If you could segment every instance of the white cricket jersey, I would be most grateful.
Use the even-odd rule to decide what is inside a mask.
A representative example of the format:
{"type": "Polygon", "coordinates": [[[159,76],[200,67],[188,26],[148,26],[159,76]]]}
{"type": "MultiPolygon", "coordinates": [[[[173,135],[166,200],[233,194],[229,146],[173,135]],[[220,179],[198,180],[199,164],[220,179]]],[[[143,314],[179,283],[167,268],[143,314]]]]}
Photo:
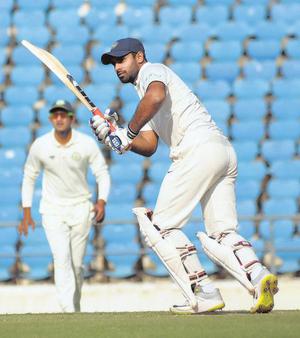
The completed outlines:
{"type": "Polygon", "coordinates": [[[147,62],[140,69],[135,85],[135,87],[140,98],[143,98],[148,87],[151,82],[156,81],[164,83],[166,87],[166,98],[158,112],[155,115],[141,130],[147,130],[152,129],[165,143],[171,147],[177,146],[187,132],[196,133],[198,141],[205,141],[211,134],[221,134],[221,132],[214,122],[204,106],[197,97],[177,75],[168,67],[159,63],[153,63],[147,62]]]}
{"type": "Polygon", "coordinates": [[[54,129],[52,131],[36,139],[31,146],[24,170],[24,175],[22,187],[22,206],[31,208],[35,181],[41,170],[43,170],[42,191],[42,196],[40,206],[40,213],[49,212],[50,208],[63,211],[63,207],[69,206],[88,201],[91,197],[86,178],[88,167],[90,167],[96,179],[98,186],[98,199],[102,199],[106,201],[109,193],[110,185],[110,178],[105,160],[97,144],[93,138],[77,131],[72,130],[72,136],[68,144],[62,145],[56,141],[54,134],[54,129]]]}

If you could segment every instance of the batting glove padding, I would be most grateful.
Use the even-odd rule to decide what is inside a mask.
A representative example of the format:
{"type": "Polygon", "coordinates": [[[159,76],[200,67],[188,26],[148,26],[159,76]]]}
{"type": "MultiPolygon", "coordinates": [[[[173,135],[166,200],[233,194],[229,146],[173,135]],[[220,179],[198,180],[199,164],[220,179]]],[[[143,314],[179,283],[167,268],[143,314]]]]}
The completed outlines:
{"type": "Polygon", "coordinates": [[[105,113],[104,114],[104,118],[100,117],[101,116],[96,115],[91,118],[89,122],[93,132],[98,140],[98,141],[102,143],[107,144],[106,138],[110,132],[110,126],[108,122],[109,121],[117,130],[118,128],[117,122],[118,120],[118,114],[110,109],[106,109],[105,113]]]}

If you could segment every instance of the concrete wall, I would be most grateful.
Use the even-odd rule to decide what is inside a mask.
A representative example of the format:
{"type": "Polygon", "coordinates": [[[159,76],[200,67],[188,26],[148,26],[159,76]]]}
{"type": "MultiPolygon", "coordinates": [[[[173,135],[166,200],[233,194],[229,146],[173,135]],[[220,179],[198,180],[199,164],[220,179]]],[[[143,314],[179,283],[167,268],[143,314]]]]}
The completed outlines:
{"type": "MultiPolygon", "coordinates": [[[[107,284],[85,284],[83,288],[82,307],[82,312],[147,311],[167,311],[170,305],[183,302],[183,298],[175,285],[169,279],[164,281],[146,282],[141,283],[119,282],[107,284]]],[[[0,285],[0,313],[42,313],[61,312],[57,303],[54,284],[35,284],[33,285],[22,286],[0,285]]],[[[247,292],[238,282],[230,280],[214,281],[220,289],[226,304],[225,310],[229,311],[244,310],[248,310],[252,304],[252,298],[247,292]]],[[[279,283],[280,292],[276,297],[275,310],[296,309],[300,309],[300,278],[294,279],[284,278],[280,278],[279,283]]]]}

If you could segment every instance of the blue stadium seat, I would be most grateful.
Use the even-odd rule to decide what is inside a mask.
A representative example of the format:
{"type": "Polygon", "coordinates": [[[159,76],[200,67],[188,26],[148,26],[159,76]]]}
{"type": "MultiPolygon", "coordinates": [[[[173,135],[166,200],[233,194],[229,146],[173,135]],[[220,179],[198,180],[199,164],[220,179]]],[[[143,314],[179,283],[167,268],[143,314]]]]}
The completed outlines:
{"type": "Polygon", "coordinates": [[[45,126],[50,126],[51,124],[50,120],[49,119],[49,110],[51,107],[52,106],[48,105],[46,106],[45,106],[38,111],[38,121],[42,127],[45,126]]]}
{"type": "MultiPolygon", "coordinates": [[[[181,5],[182,5],[182,0],[167,0],[168,5],[174,6],[181,5]]],[[[197,0],[185,0],[184,3],[186,5],[188,5],[193,6],[197,4],[197,0]]],[[[133,1],[137,1],[135,0],[126,0],[126,3],[129,3],[133,1]]],[[[152,3],[155,3],[155,0],[149,0],[147,1],[152,1],[152,3]]],[[[140,0],[138,1],[144,2],[144,0],[140,0]]]]}
{"type": "Polygon", "coordinates": [[[245,200],[249,199],[256,200],[261,192],[260,181],[251,179],[252,180],[246,180],[240,179],[238,178],[236,182],[236,196],[237,200],[245,200]]]}
{"type": "MultiPolygon", "coordinates": [[[[107,84],[111,84],[115,85],[119,83],[119,80],[113,68],[114,67],[110,67],[102,65],[98,64],[89,71],[90,77],[93,84],[103,84],[103,83],[107,84]]],[[[100,52],[97,52],[97,59],[95,59],[96,62],[99,57],[100,57],[100,52]]]]}
{"type": "Polygon", "coordinates": [[[248,5],[243,3],[236,6],[233,9],[233,19],[237,21],[243,21],[248,23],[249,24],[255,24],[260,21],[265,19],[267,13],[266,8],[265,6],[258,4],[259,5],[252,4],[252,3],[248,5]]]}
{"type": "Polygon", "coordinates": [[[261,62],[254,60],[252,60],[246,63],[245,63],[242,69],[245,79],[250,80],[257,79],[270,80],[274,78],[277,74],[277,69],[276,62],[275,60],[261,61],[261,62]]]}
{"type": "Polygon", "coordinates": [[[20,186],[16,185],[12,185],[8,187],[5,187],[3,190],[3,194],[0,195],[0,203],[8,205],[8,206],[19,205],[20,201],[20,186]]]}
{"type": "Polygon", "coordinates": [[[12,168],[13,166],[22,167],[26,158],[26,150],[23,148],[10,148],[6,149],[4,148],[0,148],[0,164],[1,170],[9,168],[12,168]]]}
{"type": "Polygon", "coordinates": [[[241,79],[237,79],[233,84],[233,93],[236,97],[238,99],[262,98],[269,93],[270,89],[269,83],[265,80],[259,79],[249,80],[241,79]]]}
{"type": "Polygon", "coordinates": [[[50,105],[58,99],[56,98],[64,98],[64,100],[70,101],[72,104],[76,98],[76,96],[66,87],[61,84],[59,85],[52,85],[48,86],[44,89],[43,96],[46,101],[46,105],[50,105]]]}
{"type": "Polygon", "coordinates": [[[272,92],[275,97],[280,98],[284,98],[295,99],[299,98],[300,94],[300,80],[298,79],[280,79],[282,78],[273,80],[272,85],[272,92]]]}
{"type": "Polygon", "coordinates": [[[216,25],[214,32],[214,34],[218,39],[223,40],[233,40],[242,42],[243,41],[249,36],[252,34],[252,27],[246,24],[245,22],[241,21],[225,21],[227,22],[222,22],[216,25]]]}
{"type": "Polygon", "coordinates": [[[10,37],[7,29],[5,28],[1,28],[1,25],[0,27],[0,44],[1,48],[6,46],[10,41],[10,37]]]}
{"type": "Polygon", "coordinates": [[[209,6],[220,5],[230,6],[234,4],[235,1],[233,0],[205,0],[205,5],[209,6]]]}
{"type": "Polygon", "coordinates": [[[7,13],[5,12],[9,13],[13,8],[14,4],[14,0],[7,0],[0,3],[0,9],[2,13],[0,14],[7,13]]]}
{"type": "MultiPolygon", "coordinates": [[[[29,280],[41,280],[49,278],[51,274],[50,275],[49,267],[52,262],[52,257],[50,249],[48,244],[42,245],[27,245],[21,248],[21,262],[26,265],[29,269],[28,271],[23,273],[22,277],[29,280]]],[[[30,233],[28,237],[30,237],[30,233]]]]}
{"type": "Polygon", "coordinates": [[[97,41],[102,43],[107,46],[111,46],[113,42],[120,39],[125,38],[129,36],[129,31],[128,27],[124,26],[113,26],[113,30],[110,25],[98,25],[98,26],[93,33],[93,39],[97,41]]]}
{"type": "Polygon", "coordinates": [[[204,23],[210,25],[208,26],[213,26],[217,23],[224,22],[228,20],[229,15],[229,11],[227,6],[219,5],[215,5],[217,6],[199,6],[196,8],[195,15],[196,21],[199,23],[204,23]]]}
{"type": "Polygon", "coordinates": [[[0,165],[0,183],[1,189],[12,188],[10,187],[18,186],[20,187],[22,182],[23,176],[23,167],[19,166],[4,166],[0,165]]]}
{"type": "Polygon", "coordinates": [[[276,39],[261,39],[257,40],[250,40],[247,45],[247,52],[248,56],[254,59],[259,60],[266,60],[275,59],[280,56],[281,52],[281,47],[280,40],[276,39]]]}
{"type": "Polygon", "coordinates": [[[5,48],[1,48],[0,46],[0,67],[1,67],[6,63],[7,59],[7,53],[5,48]]]}
{"type": "Polygon", "coordinates": [[[23,11],[27,11],[40,10],[46,11],[52,1],[53,0],[45,0],[33,1],[21,0],[17,0],[18,8],[23,11]]]}
{"type": "Polygon", "coordinates": [[[0,144],[1,144],[3,148],[8,148],[6,149],[17,147],[24,147],[24,149],[30,144],[31,140],[31,132],[29,128],[27,127],[21,126],[17,126],[19,127],[5,127],[1,129],[0,130],[0,144]]]}
{"type": "Polygon", "coordinates": [[[37,65],[37,61],[36,57],[25,48],[22,46],[19,45],[15,47],[12,52],[12,60],[15,66],[16,65],[20,65],[18,66],[25,65],[30,65],[35,66],[37,65]]]}
{"type": "Polygon", "coordinates": [[[154,13],[151,7],[127,7],[121,16],[122,22],[124,25],[130,28],[133,27],[139,27],[143,25],[152,24],[154,21],[154,13]]]}
{"type": "Polygon", "coordinates": [[[236,152],[238,160],[241,161],[250,161],[255,160],[258,154],[258,146],[257,142],[252,140],[247,141],[243,141],[235,140],[237,141],[232,141],[232,144],[236,152]]]}
{"type": "Polygon", "coordinates": [[[13,24],[17,29],[23,27],[30,27],[35,30],[35,27],[40,27],[44,26],[46,22],[45,17],[45,12],[42,10],[27,11],[17,10],[12,17],[12,20],[13,24]]]}
{"type": "Polygon", "coordinates": [[[130,223],[126,224],[107,224],[102,227],[101,232],[101,236],[104,241],[105,245],[106,244],[114,243],[122,245],[122,243],[127,244],[133,243],[137,242],[138,237],[138,230],[136,224],[130,223]]]}
{"type": "Polygon", "coordinates": [[[19,106],[16,110],[16,108],[12,106],[8,106],[4,108],[1,112],[1,120],[2,124],[6,127],[24,126],[28,126],[34,122],[34,120],[35,114],[33,109],[29,106],[24,105],[26,106],[19,106]],[[15,113],[16,114],[17,113],[18,114],[18,118],[16,119],[15,113]]]}
{"type": "MultiPolygon", "coordinates": [[[[19,27],[18,26],[16,38],[18,44],[19,43],[24,39],[28,40],[32,43],[40,47],[45,48],[50,42],[51,38],[51,34],[47,28],[48,27],[41,26],[43,27],[36,27],[33,29],[29,27],[19,27]]],[[[31,2],[34,3],[39,3],[37,2],[31,2]]],[[[25,47],[20,47],[23,48],[25,47]]]]}
{"type": "MultiPolygon", "coordinates": [[[[158,162],[154,162],[149,168],[148,171],[148,175],[151,182],[157,183],[161,183],[162,180],[167,173],[168,170],[170,166],[170,164],[169,162],[157,161],[158,162]]],[[[149,189],[151,190],[150,186],[149,189]]]]}
{"type": "Polygon", "coordinates": [[[80,45],[84,46],[88,43],[90,39],[90,35],[87,27],[78,25],[76,26],[59,26],[58,30],[57,28],[56,30],[55,41],[58,43],[62,44],[64,48],[68,49],[70,44],[71,45],[80,45]]]}
{"type": "Polygon", "coordinates": [[[300,39],[288,39],[284,49],[286,54],[289,58],[293,58],[298,59],[300,58],[300,39]]]}
{"type": "Polygon", "coordinates": [[[254,141],[259,142],[264,137],[265,129],[264,123],[261,121],[256,121],[253,120],[249,121],[242,121],[233,123],[231,127],[231,135],[234,140],[245,141],[254,141]]]}
{"type": "Polygon", "coordinates": [[[135,200],[137,195],[137,191],[136,186],[131,183],[119,183],[115,184],[112,184],[109,197],[109,203],[119,203],[126,202],[133,203],[135,200]]]}
{"type": "Polygon", "coordinates": [[[37,62],[37,65],[33,66],[15,66],[12,70],[10,76],[13,85],[18,86],[36,86],[41,85],[45,77],[44,69],[40,64],[39,66],[37,62]]]}
{"type": "Polygon", "coordinates": [[[156,277],[165,277],[169,276],[169,274],[162,262],[156,254],[155,252],[154,252],[150,249],[146,249],[146,251],[147,263],[143,263],[143,271],[148,275],[156,277]]]}
{"type": "Polygon", "coordinates": [[[270,163],[274,161],[283,160],[291,160],[295,154],[296,149],[295,144],[295,142],[291,140],[267,140],[263,142],[261,150],[263,158],[270,163]]]}
{"type": "Polygon", "coordinates": [[[227,123],[229,118],[230,118],[231,113],[230,106],[228,102],[224,100],[204,100],[203,103],[212,117],[214,121],[218,124],[219,122],[222,123],[227,123]]]}
{"type": "Polygon", "coordinates": [[[270,11],[270,19],[275,22],[283,22],[288,24],[292,24],[297,21],[299,20],[300,12],[300,4],[295,1],[293,2],[295,3],[285,4],[280,4],[276,3],[271,6],[270,11]]]}
{"type": "Polygon", "coordinates": [[[143,178],[143,171],[142,166],[138,163],[132,163],[127,165],[126,168],[126,176],[124,176],[124,165],[121,163],[112,163],[110,167],[110,173],[113,184],[124,183],[138,184],[143,178]]]}
{"type": "Polygon", "coordinates": [[[213,28],[208,25],[204,23],[200,22],[201,23],[194,23],[187,25],[180,25],[177,32],[177,38],[182,42],[195,42],[202,43],[206,42],[207,39],[212,36],[212,34],[213,28]]]}
{"type": "Polygon", "coordinates": [[[126,122],[130,122],[129,121],[132,117],[134,113],[137,106],[137,102],[130,102],[126,104],[121,108],[120,114],[126,122]]]}
{"type": "Polygon", "coordinates": [[[242,44],[238,41],[213,41],[209,44],[208,49],[208,55],[215,61],[236,61],[241,57],[243,53],[243,49],[242,44]]]}
{"type": "MultiPolygon", "coordinates": [[[[90,0],[89,3],[90,3],[92,7],[99,9],[100,7],[100,9],[104,7],[105,8],[113,8],[117,5],[118,5],[120,1],[118,0],[106,0],[104,4],[103,1],[104,0],[90,0]]],[[[150,0],[145,0],[145,4],[146,3],[150,0]]],[[[136,1],[135,0],[132,0],[132,1],[136,1]]],[[[136,0],[137,1],[139,1],[140,0],[136,0]]]]}
{"type": "Polygon", "coordinates": [[[264,40],[267,39],[271,39],[280,40],[285,37],[285,36],[288,32],[288,28],[287,27],[284,23],[280,22],[273,22],[269,20],[262,20],[264,21],[257,22],[253,27],[253,31],[252,33],[256,38],[264,40]]]}
{"type": "Polygon", "coordinates": [[[300,241],[298,237],[295,237],[291,239],[280,239],[275,240],[275,251],[277,256],[283,261],[281,266],[278,268],[277,272],[280,273],[294,273],[298,271],[299,271],[300,266],[299,261],[299,255],[300,241]]]}
{"type": "Polygon", "coordinates": [[[209,63],[205,66],[205,71],[206,77],[210,80],[214,81],[223,80],[229,82],[229,83],[234,81],[239,75],[240,71],[239,66],[236,61],[220,62],[217,61],[209,63]]]}
{"type": "Polygon", "coordinates": [[[1,226],[0,229],[0,246],[6,246],[4,245],[15,246],[17,243],[17,241],[19,237],[18,232],[18,230],[16,226],[8,226],[10,227],[1,226]]]}
{"type": "Polygon", "coordinates": [[[246,239],[251,239],[254,235],[256,231],[255,227],[255,223],[252,221],[240,221],[238,227],[238,233],[246,239]]]}
{"type": "Polygon", "coordinates": [[[287,220],[276,220],[272,222],[270,221],[264,221],[260,223],[259,228],[259,232],[261,237],[266,240],[277,239],[290,239],[291,241],[294,231],[295,227],[293,222],[289,219],[285,219],[287,220]]]}
{"type": "Polygon", "coordinates": [[[179,22],[181,25],[189,24],[191,22],[192,16],[192,11],[190,7],[191,6],[186,5],[184,6],[180,6],[172,7],[166,6],[161,8],[158,15],[159,17],[159,22],[165,24],[176,26],[177,26],[179,22]]]}
{"type": "Polygon", "coordinates": [[[296,200],[292,198],[284,198],[286,199],[280,198],[273,198],[275,199],[270,199],[264,202],[262,208],[263,208],[263,212],[265,215],[272,216],[284,216],[293,215],[297,213],[298,209],[296,200]]]}
{"type": "Polygon", "coordinates": [[[7,105],[11,105],[16,107],[26,105],[33,105],[39,98],[39,94],[38,89],[34,86],[10,86],[5,90],[4,97],[5,101],[7,105]]]}
{"type": "Polygon", "coordinates": [[[16,261],[16,249],[14,245],[1,245],[0,248],[0,281],[6,281],[10,280],[13,276],[14,275],[11,270],[16,261]]]}
{"type": "Polygon", "coordinates": [[[261,161],[240,161],[238,167],[238,175],[239,179],[246,180],[254,179],[256,180],[260,180],[260,181],[264,178],[267,173],[266,165],[261,161]]]}
{"type": "Polygon", "coordinates": [[[62,9],[63,10],[73,8],[77,9],[78,8],[82,5],[84,1],[80,0],[51,0],[52,5],[56,8],[58,9],[62,9]]]}
{"type": "Polygon", "coordinates": [[[243,200],[237,200],[237,212],[239,216],[244,217],[253,217],[256,213],[257,209],[256,202],[252,199],[247,199],[243,200]]]}
{"type": "Polygon", "coordinates": [[[199,42],[189,42],[181,41],[183,42],[178,42],[173,45],[171,49],[170,54],[174,62],[187,62],[200,61],[204,54],[204,50],[203,45],[199,42]]]}
{"type": "Polygon", "coordinates": [[[66,26],[73,27],[80,26],[80,21],[81,19],[76,9],[70,8],[72,9],[54,9],[49,12],[48,17],[48,23],[54,31],[61,28],[62,27],[66,26]]]}
{"type": "MultiPolygon", "coordinates": [[[[177,37],[177,32],[181,31],[180,30],[179,28],[174,30],[174,26],[164,23],[160,23],[162,24],[152,24],[144,25],[141,27],[132,30],[130,33],[131,36],[137,38],[141,39],[144,43],[162,43],[166,44],[170,42],[173,38],[177,37]]],[[[180,27],[184,26],[186,25],[180,25],[182,26],[180,27]]],[[[128,36],[128,34],[125,36],[124,37],[128,36]]]]}
{"type": "Polygon", "coordinates": [[[105,109],[104,107],[108,107],[114,99],[116,95],[115,85],[102,83],[103,84],[92,85],[94,84],[87,85],[87,86],[83,88],[86,93],[89,97],[96,105],[100,105],[105,109]]]}
{"type": "Polygon", "coordinates": [[[121,100],[125,103],[133,102],[138,103],[139,99],[138,95],[134,87],[128,84],[126,85],[121,86],[119,93],[119,96],[121,100]]]}
{"type": "Polygon", "coordinates": [[[273,178],[275,179],[271,179],[267,186],[266,191],[269,197],[272,198],[295,198],[295,199],[299,198],[300,194],[300,184],[298,179],[279,179],[273,178]]]}
{"type": "Polygon", "coordinates": [[[210,99],[225,99],[229,96],[231,92],[231,88],[229,84],[225,81],[220,80],[216,81],[205,80],[202,80],[198,81],[194,88],[195,94],[199,96],[201,100],[210,99]]]}
{"type": "Polygon", "coordinates": [[[278,179],[300,179],[300,161],[297,159],[293,159],[289,160],[283,160],[275,161],[271,163],[270,172],[272,176],[278,179]]]}
{"type": "Polygon", "coordinates": [[[143,164],[142,164],[145,159],[146,158],[133,152],[129,152],[124,156],[120,155],[115,152],[111,152],[111,156],[112,164],[116,164],[123,165],[123,167],[125,167],[134,163],[135,164],[140,165],[142,171],[143,164]]]}
{"type": "Polygon", "coordinates": [[[147,183],[143,188],[143,190],[142,195],[146,205],[154,205],[157,199],[160,188],[160,183],[156,182],[151,182],[153,183],[147,183]]]}
{"type": "Polygon", "coordinates": [[[91,8],[90,10],[84,18],[85,23],[87,27],[93,31],[98,27],[101,26],[105,25],[106,26],[110,26],[110,24],[113,28],[116,24],[117,22],[117,17],[114,8],[109,6],[105,7],[104,7],[102,3],[102,6],[97,8],[91,8]]]}
{"type": "Polygon", "coordinates": [[[37,226],[34,230],[30,229],[29,230],[28,236],[24,237],[22,237],[22,244],[24,247],[29,246],[37,247],[42,246],[44,250],[49,251],[46,247],[48,246],[48,243],[45,231],[43,227],[41,226],[37,226]]]}
{"type": "Polygon", "coordinates": [[[286,60],[281,66],[281,72],[284,78],[289,79],[298,79],[300,76],[300,61],[296,60],[286,60]]]}
{"type": "Polygon", "coordinates": [[[36,131],[35,138],[39,137],[51,131],[52,130],[52,126],[50,124],[45,126],[39,127],[36,131]]]}
{"type": "Polygon", "coordinates": [[[7,31],[7,28],[10,27],[11,23],[11,17],[10,13],[6,12],[3,12],[2,10],[1,14],[0,27],[2,31],[7,31]]]}
{"type": "MultiPolygon", "coordinates": [[[[0,222],[2,222],[6,224],[10,223],[14,225],[15,226],[17,225],[21,218],[21,214],[20,212],[19,205],[15,204],[16,205],[11,205],[3,204],[3,202],[1,206],[0,204],[0,222]]],[[[0,247],[1,249],[1,245],[0,247]]]]}
{"type": "Polygon", "coordinates": [[[135,204],[131,203],[116,203],[114,204],[108,204],[106,207],[106,222],[114,222],[114,223],[119,221],[126,222],[131,222],[134,220],[134,216],[132,210],[135,204]]]}
{"type": "Polygon", "coordinates": [[[199,63],[195,61],[193,62],[176,62],[170,65],[170,67],[177,75],[181,77],[182,80],[188,83],[194,83],[201,79],[201,68],[200,63],[199,63]]]}
{"type": "Polygon", "coordinates": [[[269,124],[269,128],[268,132],[270,139],[275,140],[292,140],[297,141],[300,137],[300,121],[294,120],[286,120],[282,121],[273,121],[269,124]]]}
{"type": "Polygon", "coordinates": [[[70,45],[66,48],[65,46],[60,45],[52,49],[52,54],[58,58],[67,68],[70,66],[80,66],[83,61],[85,54],[84,48],[80,45],[74,44],[75,45],[70,45]]]}
{"type": "Polygon", "coordinates": [[[151,161],[152,163],[161,162],[167,162],[170,166],[170,157],[169,159],[170,150],[168,146],[163,143],[160,143],[159,141],[158,147],[156,151],[151,157],[151,161]]]}
{"type": "Polygon", "coordinates": [[[260,121],[266,116],[268,109],[266,102],[262,99],[240,99],[242,100],[237,100],[233,106],[233,113],[235,118],[239,121],[245,122],[246,121],[257,120],[255,121],[260,120],[260,121]]]}
{"type": "Polygon", "coordinates": [[[267,5],[269,2],[269,0],[242,0],[243,3],[249,5],[251,4],[256,5],[267,5]]]}
{"type": "Polygon", "coordinates": [[[165,61],[166,53],[166,45],[162,43],[144,43],[144,47],[146,51],[147,60],[150,62],[154,63],[158,62],[159,63],[163,63],[164,59],[165,61]]]}

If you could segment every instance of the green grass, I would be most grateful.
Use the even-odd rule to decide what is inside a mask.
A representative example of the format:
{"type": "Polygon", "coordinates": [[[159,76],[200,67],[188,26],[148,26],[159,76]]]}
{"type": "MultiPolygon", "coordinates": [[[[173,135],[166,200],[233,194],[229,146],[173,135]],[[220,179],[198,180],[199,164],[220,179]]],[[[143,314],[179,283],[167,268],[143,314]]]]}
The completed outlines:
{"type": "Polygon", "coordinates": [[[92,313],[70,314],[41,314],[7,315],[0,315],[0,337],[11,338],[42,338],[46,337],[65,338],[88,338],[92,337],[115,338],[119,337],[126,338],[187,338],[191,337],[216,338],[246,338],[250,337],[261,338],[275,337],[286,338],[300,336],[300,311],[277,311],[267,314],[251,314],[244,312],[224,312],[216,314],[206,315],[175,316],[167,312],[114,313],[92,313]]]}

